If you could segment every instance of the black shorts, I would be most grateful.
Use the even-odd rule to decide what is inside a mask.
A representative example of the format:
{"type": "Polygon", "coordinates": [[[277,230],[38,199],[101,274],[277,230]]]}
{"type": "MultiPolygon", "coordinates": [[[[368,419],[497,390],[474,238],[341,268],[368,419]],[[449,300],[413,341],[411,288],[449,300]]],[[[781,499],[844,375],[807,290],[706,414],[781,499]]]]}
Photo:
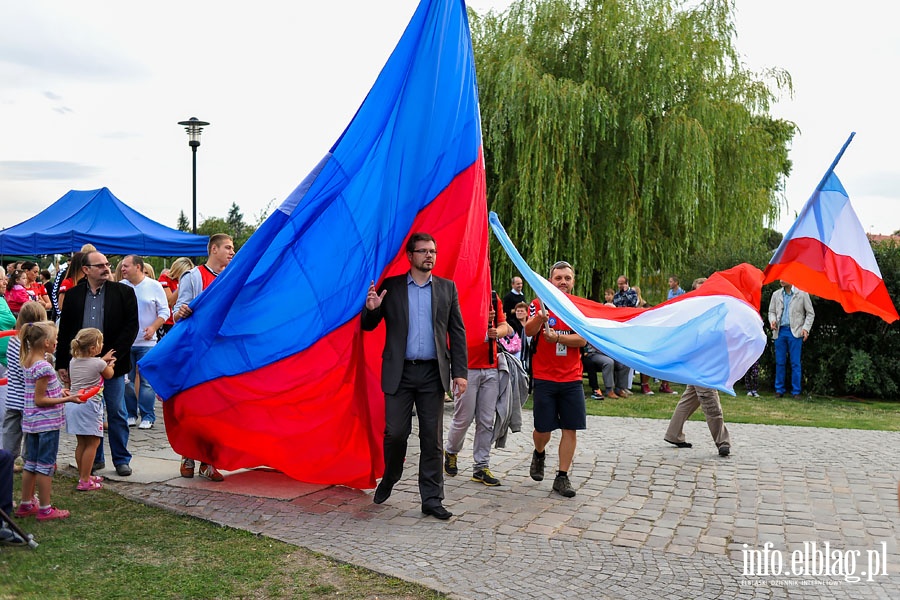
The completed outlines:
{"type": "Polygon", "coordinates": [[[557,429],[576,430],[586,430],[586,408],[584,390],[582,381],[564,382],[557,382],[534,379],[533,406],[534,429],[543,434],[557,429]]]}

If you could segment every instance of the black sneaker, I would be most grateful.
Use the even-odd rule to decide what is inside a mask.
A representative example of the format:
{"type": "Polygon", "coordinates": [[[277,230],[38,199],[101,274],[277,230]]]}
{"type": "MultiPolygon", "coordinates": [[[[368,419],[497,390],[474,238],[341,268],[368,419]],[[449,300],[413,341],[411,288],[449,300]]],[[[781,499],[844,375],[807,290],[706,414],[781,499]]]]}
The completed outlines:
{"type": "Polygon", "coordinates": [[[724,444],[718,448],[718,454],[722,457],[724,457],[729,456],[730,452],[730,446],[726,444],[724,444]]]}
{"type": "Polygon", "coordinates": [[[555,491],[564,497],[569,498],[574,497],[576,493],[571,484],[567,475],[557,475],[553,484],[553,490],[555,491]]]}
{"type": "Polygon", "coordinates": [[[500,486],[500,480],[493,476],[491,472],[487,467],[483,469],[479,469],[474,472],[471,479],[473,481],[480,482],[487,486],[500,486]]]}
{"type": "Polygon", "coordinates": [[[457,454],[453,454],[445,451],[444,455],[444,469],[446,474],[450,476],[455,476],[458,474],[457,459],[457,454]]]}
{"type": "Polygon", "coordinates": [[[533,453],[530,469],[530,475],[533,480],[538,481],[542,481],[544,477],[544,472],[545,454],[540,456],[536,450],[533,453]]]}

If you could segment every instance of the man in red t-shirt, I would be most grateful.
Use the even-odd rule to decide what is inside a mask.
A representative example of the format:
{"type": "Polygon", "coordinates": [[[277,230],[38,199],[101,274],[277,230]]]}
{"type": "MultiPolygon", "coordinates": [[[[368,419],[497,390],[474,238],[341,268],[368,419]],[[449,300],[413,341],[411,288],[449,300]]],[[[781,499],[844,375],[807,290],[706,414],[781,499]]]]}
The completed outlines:
{"type": "MultiPolygon", "coordinates": [[[[582,377],[581,347],[585,346],[586,340],[573,331],[554,314],[541,307],[540,300],[534,299],[529,309],[529,318],[524,328],[527,336],[538,336],[532,363],[534,385],[533,400],[534,429],[533,438],[535,445],[529,475],[537,482],[544,478],[545,450],[554,430],[561,429],[562,434],[559,446],[559,467],[552,489],[564,497],[575,497],[575,492],[568,478],[568,472],[571,467],[577,442],[576,431],[586,429],[586,409],[582,377]]],[[[574,288],[574,270],[568,262],[560,261],[551,267],[549,281],[563,293],[571,293],[574,288]]]]}
{"type": "Polygon", "coordinates": [[[453,417],[447,436],[445,450],[444,469],[447,475],[454,476],[458,474],[457,455],[463,445],[468,428],[474,420],[476,425],[473,448],[473,470],[472,481],[480,482],[487,486],[498,486],[500,482],[489,469],[490,447],[493,440],[493,429],[499,392],[499,379],[497,353],[498,339],[510,334],[513,330],[507,323],[496,293],[491,293],[487,323],[465,323],[467,331],[486,331],[484,337],[467,336],[468,372],[468,384],[465,392],[456,399],[453,417]]]}

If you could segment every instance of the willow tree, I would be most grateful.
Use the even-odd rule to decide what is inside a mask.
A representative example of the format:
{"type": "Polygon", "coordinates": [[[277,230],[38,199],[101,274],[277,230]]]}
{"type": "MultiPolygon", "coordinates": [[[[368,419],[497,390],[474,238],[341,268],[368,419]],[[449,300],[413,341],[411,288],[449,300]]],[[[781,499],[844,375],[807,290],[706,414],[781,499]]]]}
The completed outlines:
{"type": "MultiPolygon", "coordinates": [[[[577,293],[597,297],[623,272],[635,279],[676,269],[691,251],[750,235],[762,235],[763,225],[775,219],[782,204],[783,178],[791,171],[786,149],[794,133],[795,125],[769,117],[769,106],[779,92],[791,90],[789,74],[775,70],[761,74],[747,72],[736,53],[733,0],[709,0],[689,7],[673,0],[517,0],[506,12],[470,15],[478,74],[490,203],[531,265],[542,271],[557,259],[573,260],[579,273],[577,293]]],[[[498,282],[512,274],[512,267],[497,250],[494,271],[498,282]]]]}

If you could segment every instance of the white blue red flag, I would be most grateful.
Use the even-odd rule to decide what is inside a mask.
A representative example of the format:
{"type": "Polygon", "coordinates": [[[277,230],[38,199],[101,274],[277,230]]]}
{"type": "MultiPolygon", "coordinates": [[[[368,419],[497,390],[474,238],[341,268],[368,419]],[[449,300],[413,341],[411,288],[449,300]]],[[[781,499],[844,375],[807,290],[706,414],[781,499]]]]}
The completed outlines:
{"type": "Polygon", "coordinates": [[[490,282],[484,172],[475,67],[464,0],[423,0],[352,122],[317,166],[250,239],[216,281],[191,304],[193,315],[179,323],[140,364],[140,369],[163,398],[168,436],[175,451],[229,469],[267,465],[303,481],[372,488],[383,470],[384,405],[379,381],[384,328],[362,335],[359,317],[369,284],[408,270],[403,246],[412,231],[432,233],[440,251],[434,273],[457,281],[464,320],[487,323],[490,282]]]}
{"type": "Polygon", "coordinates": [[[734,395],[733,384],[742,377],[763,352],[766,340],[759,311],[762,271],[746,263],[728,270],[715,273],[697,290],[686,293],[653,308],[614,308],[562,292],[530,268],[512,243],[495,213],[490,213],[490,222],[495,235],[523,277],[532,287],[544,305],[591,344],[613,358],[641,372],[664,380],[713,388],[734,395]]]}
{"type": "Polygon", "coordinates": [[[765,271],[764,284],[779,280],[784,280],[811,294],[839,302],[847,312],[866,312],[880,317],[890,324],[900,318],[885,285],[868,239],[851,203],[848,195],[834,171],[837,164],[856,133],[852,133],[843,146],[779,247],[765,271]]]}

